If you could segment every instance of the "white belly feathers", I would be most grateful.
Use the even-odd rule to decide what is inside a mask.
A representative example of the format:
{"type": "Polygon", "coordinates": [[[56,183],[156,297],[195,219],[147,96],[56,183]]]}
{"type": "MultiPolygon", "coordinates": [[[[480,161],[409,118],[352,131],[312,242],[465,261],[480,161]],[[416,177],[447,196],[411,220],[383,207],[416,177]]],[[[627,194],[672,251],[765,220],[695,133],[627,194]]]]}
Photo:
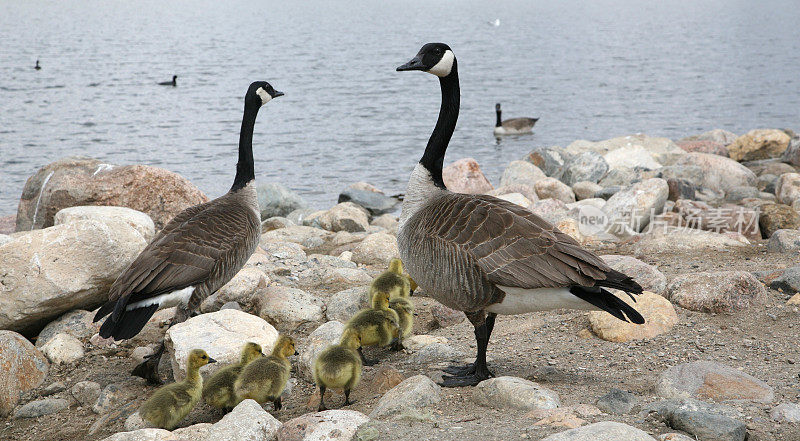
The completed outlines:
{"type": "Polygon", "coordinates": [[[569,288],[549,288],[529,289],[501,286],[497,286],[506,294],[504,300],[500,303],[494,304],[487,307],[486,311],[502,315],[511,315],[522,314],[535,311],[545,311],[559,309],[598,310],[600,309],[570,293],[569,288]]]}
{"type": "Polygon", "coordinates": [[[128,304],[125,309],[129,311],[137,308],[150,306],[155,304],[159,305],[159,309],[162,309],[188,303],[189,300],[195,288],[196,287],[191,286],[189,287],[166,294],[146,299],[133,303],[128,304]]]}

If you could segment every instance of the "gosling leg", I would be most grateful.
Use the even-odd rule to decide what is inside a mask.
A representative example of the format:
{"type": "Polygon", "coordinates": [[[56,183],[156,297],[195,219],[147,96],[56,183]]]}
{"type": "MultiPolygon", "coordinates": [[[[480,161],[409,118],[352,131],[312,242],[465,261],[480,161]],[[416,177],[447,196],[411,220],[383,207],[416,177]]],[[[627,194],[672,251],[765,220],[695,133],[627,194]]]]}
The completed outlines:
{"type": "Polygon", "coordinates": [[[324,411],[328,409],[324,403],[324,396],[326,388],[324,385],[320,385],[320,403],[318,409],[318,411],[324,411]]]}
{"type": "Polygon", "coordinates": [[[276,411],[278,411],[282,409],[281,396],[278,396],[273,402],[275,412],[276,411]]]}
{"type": "Polygon", "coordinates": [[[348,406],[354,403],[351,400],[350,402],[349,396],[351,391],[349,388],[344,390],[345,398],[344,406],[348,406]]]}

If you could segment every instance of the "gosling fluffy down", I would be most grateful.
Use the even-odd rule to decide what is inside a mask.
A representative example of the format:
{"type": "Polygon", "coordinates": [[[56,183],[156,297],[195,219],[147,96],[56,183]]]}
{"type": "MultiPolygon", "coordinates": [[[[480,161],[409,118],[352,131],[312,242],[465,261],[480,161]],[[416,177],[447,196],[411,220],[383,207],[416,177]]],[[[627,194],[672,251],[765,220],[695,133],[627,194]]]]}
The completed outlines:
{"type": "MultiPolygon", "coordinates": [[[[389,294],[384,292],[377,292],[372,300],[372,308],[361,310],[348,321],[345,328],[356,330],[361,339],[361,346],[388,346],[394,339],[399,338],[399,318],[397,312],[389,308],[389,294]]],[[[363,364],[368,365],[372,365],[376,362],[366,360],[359,348],[363,364]]]]}
{"type": "Polygon", "coordinates": [[[349,395],[351,391],[358,383],[361,377],[362,367],[361,357],[358,351],[361,346],[361,337],[355,329],[347,328],[343,331],[339,344],[330,346],[321,352],[314,362],[313,369],[314,382],[320,387],[320,402],[318,410],[322,411],[328,409],[324,403],[324,396],[327,388],[343,389],[345,396],[344,406],[350,405],[349,395]]]}
{"type": "Polygon", "coordinates": [[[234,391],[234,383],[245,366],[255,360],[264,356],[261,346],[256,343],[248,342],[244,346],[241,352],[240,361],[236,364],[220,369],[205,382],[202,391],[202,396],[205,402],[211,406],[217,408],[229,410],[235,407],[239,402],[234,391]]]}
{"type": "Polygon", "coordinates": [[[179,423],[194,407],[201,398],[203,380],[199,373],[199,369],[206,364],[216,362],[203,349],[193,349],[188,356],[186,378],[181,382],[175,383],[161,387],[140,407],[139,412],[142,418],[149,423],[157,427],[168,430],[173,430],[179,423]]]}
{"type": "Polygon", "coordinates": [[[258,359],[245,366],[234,385],[237,400],[252,399],[261,404],[269,401],[273,403],[275,411],[282,409],[281,397],[290,375],[291,365],[287,357],[297,354],[294,340],[290,337],[281,334],[270,356],[258,359]]]}
{"type": "Polygon", "coordinates": [[[393,346],[393,350],[399,350],[403,348],[402,343],[402,338],[410,336],[413,326],[413,304],[410,300],[411,290],[411,280],[403,274],[403,267],[400,259],[392,259],[389,266],[388,270],[379,275],[372,283],[370,287],[370,298],[374,299],[375,295],[379,292],[389,293],[389,308],[395,311],[398,315],[399,337],[393,346]]]}

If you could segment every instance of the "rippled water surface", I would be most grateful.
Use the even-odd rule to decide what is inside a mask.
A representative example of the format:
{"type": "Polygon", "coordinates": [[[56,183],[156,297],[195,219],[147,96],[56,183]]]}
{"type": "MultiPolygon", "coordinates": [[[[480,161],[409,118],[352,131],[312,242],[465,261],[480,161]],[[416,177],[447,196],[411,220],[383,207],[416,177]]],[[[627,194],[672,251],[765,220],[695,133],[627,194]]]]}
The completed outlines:
{"type": "Polygon", "coordinates": [[[116,164],[144,163],[166,168],[184,175],[213,197],[223,194],[232,183],[244,91],[251,81],[265,79],[287,94],[263,107],[255,131],[256,174],[260,181],[277,180],[302,193],[314,206],[328,206],[348,183],[365,179],[390,193],[401,192],[436,120],[439,100],[438,84],[433,76],[393,71],[428,41],[447,41],[458,56],[462,86],[462,110],[447,162],[463,156],[474,156],[495,183],[505,163],[523,156],[532,145],[565,145],[578,138],[597,140],[637,132],[676,138],[718,127],[741,133],[754,127],[800,127],[800,8],[795,0],[737,1],[497,1],[280,1],[88,1],[0,0],[0,215],[13,213],[26,178],[42,165],[67,155],[88,155],[116,164]],[[506,116],[539,116],[535,135],[496,141],[492,135],[494,102],[502,101],[506,116]],[[178,74],[177,89],[155,85],[178,74]],[[44,69],[31,69],[38,57],[44,69]],[[500,27],[488,24],[499,17],[500,27]]]}

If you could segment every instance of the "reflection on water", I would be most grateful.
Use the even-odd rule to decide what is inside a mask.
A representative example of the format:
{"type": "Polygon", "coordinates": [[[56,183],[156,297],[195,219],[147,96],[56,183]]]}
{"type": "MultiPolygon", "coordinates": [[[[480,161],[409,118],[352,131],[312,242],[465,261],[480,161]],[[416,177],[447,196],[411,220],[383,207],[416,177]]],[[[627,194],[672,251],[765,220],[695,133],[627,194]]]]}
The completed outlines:
{"type": "Polygon", "coordinates": [[[463,1],[456,3],[418,0],[379,4],[360,0],[345,2],[313,0],[303,2],[103,1],[68,2],[31,0],[0,2],[0,151],[0,215],[13,212],[26,178],[42,165],[67,155],[89,155],[114,164],[144,163],[167,168],[187,177],[214,198],[228,189],[233,178],[243,93],[252,80],[268,80],[287,95],[261,109],[254,140],[258,180],[277,180],[301,192],[314,206],[332,205],[339,190],[352,181],[366,180],[391,193],[401,192],[438,115],[439,88],[433,77],[418,73],[398,74],[393,70],[427,41],[445,41],[452,46],[459,60],[462,85],[462,111],[447,162],[465,156],[476,157],[495,184],[505,163],[523,156],[533,145],[565,145],[578,138],[599,139],[638,132],[675,138],[717,127],[740,133],[755,127],[799,127],[800,12],[793,0],[640,2],[635,0],[502,2],[463,1]],[[503,102],[504,117],[539,116],[534,135],[496,141],[492,134],[495,102],[503,102]],[[156,85],[179,75],[177,88],[156,85]],[[44,69],[32,69],[37,57],[44,69]]]}

